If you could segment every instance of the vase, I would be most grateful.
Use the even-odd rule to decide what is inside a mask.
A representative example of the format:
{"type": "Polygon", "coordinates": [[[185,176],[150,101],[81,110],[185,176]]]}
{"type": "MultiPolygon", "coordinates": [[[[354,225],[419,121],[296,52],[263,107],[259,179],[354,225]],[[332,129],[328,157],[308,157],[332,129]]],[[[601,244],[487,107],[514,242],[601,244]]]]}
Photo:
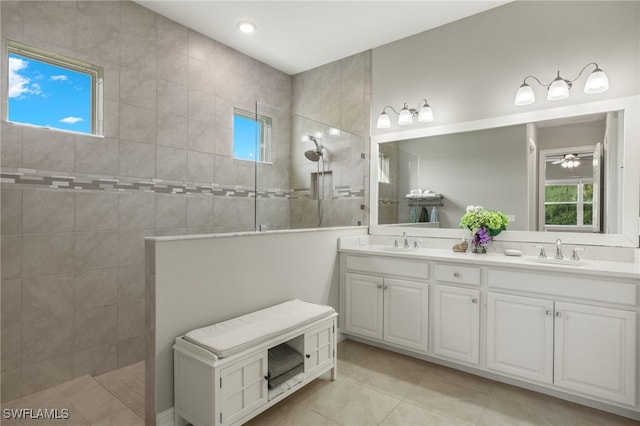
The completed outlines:
{"type": "Polygon", "coordinates": [[[474,253],[481,254],[485,254],[487,253],[487,249],[486,246],[483,246],[479,244],[473,244],[472,242],[472,247],[471,252],[474,253]]]}

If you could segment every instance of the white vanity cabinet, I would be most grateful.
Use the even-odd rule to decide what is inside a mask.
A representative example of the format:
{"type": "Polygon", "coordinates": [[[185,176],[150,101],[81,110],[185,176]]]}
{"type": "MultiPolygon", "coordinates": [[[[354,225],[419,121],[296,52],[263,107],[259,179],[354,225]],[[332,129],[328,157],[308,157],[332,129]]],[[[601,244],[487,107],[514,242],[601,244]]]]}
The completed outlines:
{"type": "Polygon", "coordinates": [[[345,317],[345,331],[365,337],[369,337],[411,349],[426,352],[428,344],[427,339],[428,315],[428,284],[396,279],[352,273],[347,273],[345,285],[346,306],[345,317]]]}

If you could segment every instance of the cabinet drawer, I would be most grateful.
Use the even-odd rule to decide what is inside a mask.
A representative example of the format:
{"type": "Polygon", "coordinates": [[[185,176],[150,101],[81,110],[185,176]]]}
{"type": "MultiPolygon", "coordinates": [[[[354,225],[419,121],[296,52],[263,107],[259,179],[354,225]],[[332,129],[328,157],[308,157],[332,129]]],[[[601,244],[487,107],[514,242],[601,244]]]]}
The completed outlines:
{"type": "Polygon", "coordinates": [[[368,257],[348,255],[346,258],[346,267],[348,271],[357,271],[395,276],[400,276],[420,279],[425,280],[429,278],[429,264],[424,261],[409,260],[393,258],[369,256],[368,257]]]}
{"type": "Polygon", "coordinates": [[[434,275],[436,280],[445,282],[458,283],[472,285],[480,285],[480,268],[474,267],[469,267],[453,265],[436,264],[434,268],[434,275]]]}
{"type": "Polygon", "coordinates": [[[554,296],[558,296],[635,306],[637,298],[637,285],[632,282],[617,281],[602,279],[596,279],[577,274],[555,274],[543,272],[530,273],[526,272],[506,270],[490,269],[488,273],[488,284],[489,288],[540,293],[554,296]]]}

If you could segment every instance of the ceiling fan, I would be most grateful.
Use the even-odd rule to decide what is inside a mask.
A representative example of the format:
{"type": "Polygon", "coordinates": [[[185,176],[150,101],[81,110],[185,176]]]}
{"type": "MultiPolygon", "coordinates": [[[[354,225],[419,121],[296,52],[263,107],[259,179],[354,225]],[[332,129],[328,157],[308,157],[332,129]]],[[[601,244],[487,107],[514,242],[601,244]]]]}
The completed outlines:
{"type": "Polygon", "coordinates": [[[581,157],[577,154],[564,154],[563,157],[551,162],[551,164],[560,164],[563,168],[567,168],[572,169],[579,166],[581,157]]]}

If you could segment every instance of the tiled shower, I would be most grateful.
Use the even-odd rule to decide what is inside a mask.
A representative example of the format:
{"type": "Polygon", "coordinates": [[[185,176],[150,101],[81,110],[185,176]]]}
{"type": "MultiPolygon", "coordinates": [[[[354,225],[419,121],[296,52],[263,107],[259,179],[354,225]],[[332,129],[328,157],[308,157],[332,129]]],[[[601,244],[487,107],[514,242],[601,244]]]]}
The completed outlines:
{"type": "MultiPolygon", "coordinates": [[[[6,40],[13,40],[95,64],[104,68],[104,137],[95,137],[1,122],[2,293],[2,401],[7,401],[85,375],[95,375],[143,360],[145,351],[144,237],[149,236],[317,227],[317,204],[311,187],[316,165],[302,155],[310,147],[299,139],[307,133],[323,134],[332,182],[331,196],[323,201],[325,226],[365,225],[368,145],[369,56],[366,52],[292,77],[154,13],[130,1],[1,2],[2,70],[6,69],[6,40]],[[278,125],[274,132],[272,165],[237,160],[232,157],[233,107],[256,110],[271,116],[278,125]],[[340,137],[328,137],[329,128],[340,129],[340,137]]],[[[2,79],[3,100],[7,94],[6,79],[2,79]]]]}

